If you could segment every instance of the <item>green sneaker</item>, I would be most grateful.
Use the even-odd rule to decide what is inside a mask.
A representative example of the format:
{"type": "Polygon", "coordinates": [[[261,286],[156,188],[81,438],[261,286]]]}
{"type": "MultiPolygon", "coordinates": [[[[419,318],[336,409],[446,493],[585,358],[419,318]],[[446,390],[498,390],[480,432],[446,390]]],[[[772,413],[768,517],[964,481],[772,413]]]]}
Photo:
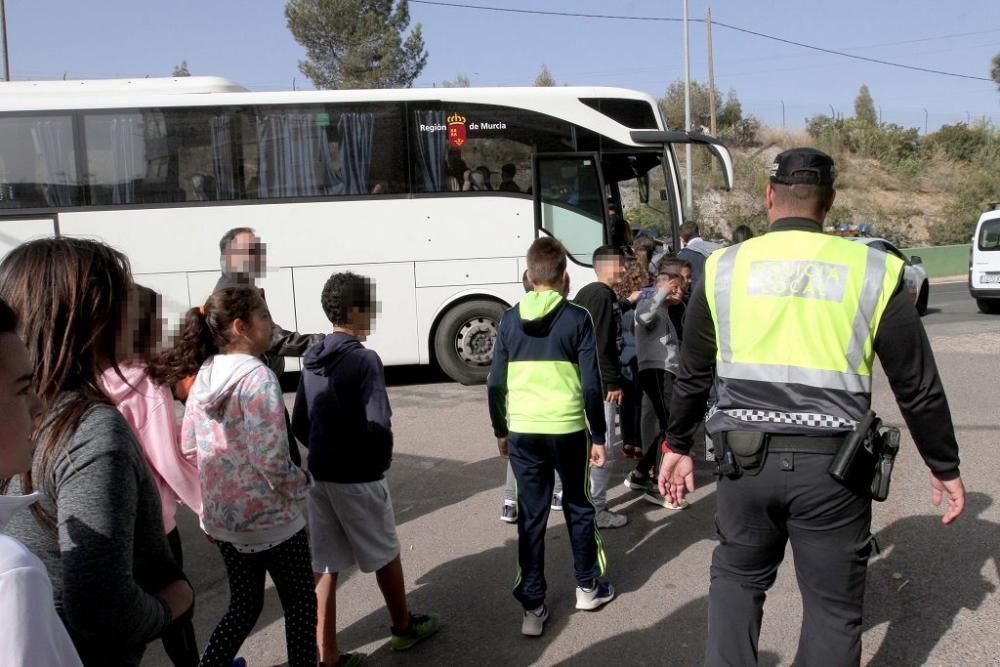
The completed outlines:
{"type": "Polygon", "coordinates": [[[392,628],[390,643],[392,649],[396,651],[404,651],[435,634],[440,628],[440,618],[438,614],[422,615],[417,615],[409,613],[409,629],[405,632],[399,632],[396,628],[392,628]]]}
{"type": "Polygon", "coordinates": [[[336,663],[336,667],[360,667],[364,662],[366,655],[361,653],[351,652],[353,653],[348,653],[339,655],[338,662],[336,663]]]}

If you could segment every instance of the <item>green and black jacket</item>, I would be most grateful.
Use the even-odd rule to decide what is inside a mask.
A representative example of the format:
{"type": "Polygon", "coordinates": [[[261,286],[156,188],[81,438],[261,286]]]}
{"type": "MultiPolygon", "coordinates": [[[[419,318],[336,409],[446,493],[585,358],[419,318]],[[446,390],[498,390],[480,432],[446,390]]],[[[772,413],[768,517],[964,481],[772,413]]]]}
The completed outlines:
{"type": "Polygon", "coordinates": [[[589,422],[592,442],[603,445],[605,438],[602,381],[597,358],[594,328],[588,310],[567,301],[555,291],[529,292],[518,305],[506,311],[499,326],[490,373],[487,383],[491,421],[497,438],[506,437],[509,431],[517,433],[556,435],[583,431],[589,422]]]}

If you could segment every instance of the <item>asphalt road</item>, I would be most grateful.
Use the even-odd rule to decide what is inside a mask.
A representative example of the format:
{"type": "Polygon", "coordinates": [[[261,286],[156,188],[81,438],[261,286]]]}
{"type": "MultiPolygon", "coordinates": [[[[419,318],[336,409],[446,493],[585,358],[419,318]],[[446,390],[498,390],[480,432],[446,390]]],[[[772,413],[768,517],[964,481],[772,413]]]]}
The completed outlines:
{"type": "MultiPolygon", "coordinates": [[[[700,665],[706,632],[708,565],[714,542],[714,485],[709,464],[698,465],[698,487],[689,510],[674,513],[644,502],[620,486],[609,494],[614,508],[629,515],[628,527],[603,533],[609,560],[608,578],[618,587],[619,597],[599,613],[575,612],[570,553],[562,516],[553,512],[546,541],[551,618],[541,639],[520,636],[520,610],[509,593],[515,573],[516,529],[498,520],[505,466],[496,456],[482,387],[457,386],[424,369],[391,369],[390,378],[397,449],[390,475],[411,608],[441,613],[444,626],[437,637],[403,655],[388,650],[388,619],[373,576],[346,572],[337,596],[341,649],[369,652],[369,665],[700,665]]],[[[873,527],[883,551],[869,563],[863,662],[874,665],[956,664],[1000,664],[1000,571],[1000,508],[992,500],[999,495],[997,406],[1000,390],[1000,318],[979,314],[964,284],[938,284],[931,287],[931,310],[924,319],[947,390],[961,446],[963,477],[970,492],[967,510],[954,527],[940,525],[940,511],[931,506],[926,472],[899,415],[884,377],[876,378],[875,407],[887,422],[904,429],[903,444],[889,502],[875,505],[873,527]]],[[[195,620],[202,645],[223,613],[229,595],[224,570],[215,548],[199,535],[196,523],[187,513],[179,517],[185,544],[186,567],[199,595],[195,620]]],[[[760,646],[762,665],[791,665],[798,642],[801,606],[790,551],[768,598],[760,646]]],[[[242,652],[252,667],[285,663],[282,614],[273,590],[269,589],[266,608],[242,652]]],[[[145,665],[169,665],[157,643],[148,650],[145,665]]],[[[629,469],[620,462],[618,480],[629,469]]]]}

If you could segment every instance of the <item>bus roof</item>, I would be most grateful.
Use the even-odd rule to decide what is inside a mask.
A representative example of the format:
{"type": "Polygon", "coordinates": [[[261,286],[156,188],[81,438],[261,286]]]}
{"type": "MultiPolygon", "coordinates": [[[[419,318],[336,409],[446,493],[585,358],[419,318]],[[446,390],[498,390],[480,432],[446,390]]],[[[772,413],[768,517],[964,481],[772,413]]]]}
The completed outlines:
{"type": "Polygon", "coordinates": [[[121,109],[237,106],[386,102],[428,102],[480,104],[523,109],[552,116],[590,129],[625,145],[635,145],[626,126],[581,101],[591,98],[632,100],[650,105],[657,127],[640,129],[665,129],[655,98],[645,93],[614,87],[544,87],[432,88],[251,92],[222,78],[206,77],[181,77],[173,79],[144,79],[95,82],[38,82],[39,89],[32,82],[0,83],[0,112],[101,111],[121,109]],[[17,94],[4,94],[13,89],[17,94]]]}
{"type": "Polygon", "coordinates": [[[37,96],[71,96],[76,99],[89,95],[192,94],[235,92],[248,92],[246,88],[222,77],[199,76],[188,77],[115,79],[0,82],[0,100],[7,100],[9,96],[33,98],[37,96]]]}

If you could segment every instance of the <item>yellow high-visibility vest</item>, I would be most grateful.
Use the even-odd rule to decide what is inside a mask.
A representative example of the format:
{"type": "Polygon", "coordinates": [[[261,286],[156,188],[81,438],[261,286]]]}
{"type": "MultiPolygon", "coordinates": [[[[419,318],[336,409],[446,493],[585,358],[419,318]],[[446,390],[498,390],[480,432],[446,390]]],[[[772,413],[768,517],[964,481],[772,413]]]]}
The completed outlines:
{"type": "Polygon", "coordinates": [[[752,430],[779,433],[807,433],[851,430],[870,407],[874,338],[889,299],[899,282],[904,263],[893,255],[845,239],[808,231],[777,231],[713,253],[706,262],[704,288],[714,324],[717,344],[717,410],[708,421],[708,431],[752,430]]]}

